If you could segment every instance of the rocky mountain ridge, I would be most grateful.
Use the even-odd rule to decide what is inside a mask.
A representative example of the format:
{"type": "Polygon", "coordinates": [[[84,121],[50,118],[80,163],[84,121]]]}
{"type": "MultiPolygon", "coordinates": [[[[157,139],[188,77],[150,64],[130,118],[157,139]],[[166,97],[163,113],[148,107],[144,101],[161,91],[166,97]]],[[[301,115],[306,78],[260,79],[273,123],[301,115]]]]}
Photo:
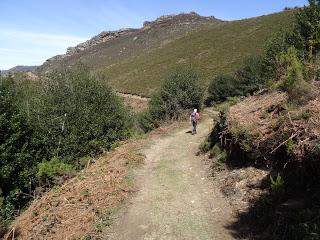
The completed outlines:
{"type": "Polygon", "coordinates": [[[61,55],[57,55],[53,57],[46,60],[46,62],[58,61],[70,56],[80,53],[84,51],[93,47],[117,38],[128,36],[132,34],[147,31],[153,28],[161,28],[173,26],[178,27],[185,26],[183,27],[190,26],[192,29],[192,25],[205,25],[218,23],[219,22],[224,22],[214,17],[204,17],[194,12],[188,13],[182,13],[178,14],[166,15],[160,17],[153,21],[145,21],[142,28],[138,29],[130,28],[125,28],[113,31],[104,31],[90,39],[73,47],[68,47],[66,53],[61,55]]]}

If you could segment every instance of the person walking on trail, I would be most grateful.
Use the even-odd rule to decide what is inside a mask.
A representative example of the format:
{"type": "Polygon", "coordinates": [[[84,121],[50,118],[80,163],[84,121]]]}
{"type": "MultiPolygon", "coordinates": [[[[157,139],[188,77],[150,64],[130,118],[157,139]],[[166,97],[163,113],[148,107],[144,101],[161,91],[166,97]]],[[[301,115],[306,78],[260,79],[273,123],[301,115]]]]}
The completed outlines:
{"type": "Polygon", "coordinates": [[[200,116],[197,110],[198,109],[194,109],[190,116],[190,120],[192,124],[193,128],[192,131],[192,135],[196,134],[197,133],[197,129],[196,131],[198,121],[200,118],[200,116]]]}

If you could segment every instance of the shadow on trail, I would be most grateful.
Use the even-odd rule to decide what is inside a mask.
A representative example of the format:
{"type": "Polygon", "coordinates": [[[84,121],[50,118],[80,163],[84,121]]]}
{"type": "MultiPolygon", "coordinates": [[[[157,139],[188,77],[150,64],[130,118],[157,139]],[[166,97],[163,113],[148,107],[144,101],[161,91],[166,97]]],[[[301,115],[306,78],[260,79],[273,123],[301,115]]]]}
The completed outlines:
{"type": "MultiPolygon", "coordinates": [[[[257,199],[251,201],[251,205],[247,211],[240,212],[236,215],[235,220],[224,228],[228,229],[235,239],[280,240],[297,240],[304,239],[308,240],[319,239],[320,213],[320,188],[315,188],[303,189],[296,186],[294,187],[288,187],[284,189],[273,190],[269,189],[257,199]]],[[[264,189],[266,188],[265,183],[270,182],[269,175],[262,180],[263,185],[259,188],[264,189]]]]}
{"type": "MultiPolygon", "coordinates": [[[[270,226],[277,222],[275,217],[276,213],[275,212],[276,210],[271,208],[270,198],[270,194],[265,194],[255,201],[250,204],[252,204],[247,211],[236,213],[235,220],[225,227],[225,228],[229,230],[232,235],[235,239],[287,239],[285,238],[270,238],[270,234],[267,230],[275,226],[270,226]]],[[[276,235],[277,230],[278,229],[274,229],[276,235]]]]}

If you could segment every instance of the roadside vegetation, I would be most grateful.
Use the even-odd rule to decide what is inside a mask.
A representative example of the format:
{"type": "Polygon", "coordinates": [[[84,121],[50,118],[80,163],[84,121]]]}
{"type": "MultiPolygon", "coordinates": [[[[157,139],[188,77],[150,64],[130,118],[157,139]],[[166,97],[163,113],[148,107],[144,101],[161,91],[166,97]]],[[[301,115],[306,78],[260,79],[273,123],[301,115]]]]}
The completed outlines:
{"type": "Polygon", "coordinates": [[[239,213],[238,221],[229,226],[242,237],[250,237],[254,239],[320,239],[319,202],[319,183],[318,179],[320,175],[319,150],[319,120],[320,106],[318,97],[320,92],[319,57],[320,44],[319,37],[320,5],[318,1],[310,0],[308,6],[298,10],[295,16],[295,24],[293,29],[278,34],[266,47],[265,53],[255,60],[249,60],[250,64],[245,64],[232,75],[216,77],[209,85],[207,104],[219,104],[220,113],[216,125],[211,134],[201,146],[201,151],[210,151],[212,156],[217,156],[216,152],[225,152],[223,162],[231,169],[253,166],[262,169],[268,169],[270,174],[261,181],[257,188],[262,189],[260,196],[250,200],[251,207],[246,211],[239,213]],[[249,96],[232,102],[232,97],[249,96]]]}
{"type": "Polygon", "coordinates": [[[29,201],[36,198],[54,186],[59,185],[69,178],[75,176],[79,170],[86,166],[92,157],[109,150],[118,142],[129,138],[142,132],[147,132],[169,121],[179,119],[185,112],[195,108],[201,108],[203,92],[196,75],[190,71],[178,71],[168,77],[158,92],[154,94],[150,101],[148,109],[141,113],[134,113],[124,106],[122,101],[101,76],[91,74],[88,68],[79,63],[76,69],[52,73],[35,81],[29,81],[20,76],[13,78],[9,76],[0,78],[1,113],[0,118],[0,154],[1,158],[0,169],[1,210],[0,214],[1,234],[5,232],[6,226],[28,205],[29,201]]]}
{"type": "MultiPolygon", "coordinates": [[[[92,157],[109,150],[119,142],[141,133],[145,133],[171,121],[188,117],[187,112],[194,108],[201,109],[204,101],[206,105],[221,104],[217,124],[209,137],[201,146],[202,151],[209,151],[212,157],[218,156],[220,164],[225,164],[230,167],[241,167],[251,165],[277,172],[277,176],[269,175],[268,193],[253,203],[250,212],[239,216],[240,221],[254,220],[256,226],[254,235],[262,239],[320,239],[319,204],[319,172],[320,140],[313,130],[318,126],[319,106],[318,102],[320,71],[319,63],[320,37],[320,7],[318,1],[310,0],[310,6],[296,11],[294,28],[289,27],[292,11],[284,12],[288,31],[279,33],[267,45],[263,52],[258,40],[265,41],[269,35],[269,28],[278,29],[276,22],[284,18],[280,14],[227,24],[217,30],[193,33],[167,44],[165,48],[160,48],[122,62],[107,69],[102,69],[103,75],[92,74],[86,66],[79,64],[76,69],[57,72],[30,81],[5,77],[0,78],[0,224],[0,236],[4,233],[7,225],[33,200],[49,189],[73,176],[88,163],[92,157]],[[134,113],[127,109],[109,85],[108,81],[118,89],[152,96],[147,109],[142,112],[134,113]],[[303,206],[293,213],[275,211],[279,205],[284,203],[298,192],[302,196],[308,197],[303,206]],[[237,57],[253,53],[245,46],[249,46],[259,56],[247,58],[241,65],[242,57],[232,61],[235,49],[237,57]],[[248,36],[244,29],[255,29],[257,25],[262,27],[248,36]],[[175,71],[177,64],[183,69],[191,65],[196,69],[175,71]],[[243,36],[233,43],[233,37],[239,30],[243,36]],[[212,42],[218,45],[221,52],[212,51],[212,42]],[[204,87],[210,79],[206,100],[204,87]],[[251,113],[259,113],[259,123],[254,122],[256,116],[251,113]],[[267,24],[260,24],[263,18],[268,19],[267,24]],[[158,82],[163,83],[156,92],[158,82]],[[259,133],[253,130],[264,127],[259,133]],[[250,96],[246,102],[242,96],[250,96]],[[196,49],[188,44],[202,47],[196,49]],[[105,80],[104,74],[112,79],[105,80]],[[248,44],[248,37],[253,45],[248,44]],[[129,81],[122,81],[124,76],[129,81]],[[238,103],[237,108],[231,106],[238,103]],[[140,70],[136,72],[137,64],[140,70]]],[[[253,233],[240,233],[246,237],[253,233]]],[[[232,226],[236,231],[238,226],[232,226]]]]}
{"type": "Polygon", "coordinates": [[[145,133],[167,122],[180,119],[182,117],[187,118],[186,110],[187,112],[194,108],[201,109],[202,106],[204,90],[199,83],[199,79],[191,70],[179,70],[174,73],[165,79],[159,90],[153,94],[149,103],[148,109],[139,115],[139,126],[145,133]]]}
{"type": "Polygon", "coordinates": [[[0,169],[1,210],[0,215],[2,228],[11,220],[25,207],[29,200],[37,197],[48,188],[73,175],[77,169],[81,169],[87,159],[111,148],[113,143],[130,137],[133,132],[133,122],[130,114],[109,86],[98,76],[91,75],[85,66],[79,65],[76,70],[54,73],[35,82],[17,81],[10,77],[4,77],[0,79],[0,133],[0,154],[1,158],[0,169]]]}

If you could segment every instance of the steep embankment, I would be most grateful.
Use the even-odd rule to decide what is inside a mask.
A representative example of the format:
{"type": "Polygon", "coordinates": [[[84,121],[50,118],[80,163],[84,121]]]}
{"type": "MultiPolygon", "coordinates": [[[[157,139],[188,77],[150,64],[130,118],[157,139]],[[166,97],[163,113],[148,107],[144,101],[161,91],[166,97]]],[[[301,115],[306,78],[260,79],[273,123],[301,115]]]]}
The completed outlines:
{"type": "MultiPolygon", "coordinates": [[[[256,239],[311,239],[315,236],[319,236],[319,194],[320,116],[319,82],[314,80],[311,92],[299,92],[300,100],[294,104],[289,93],[274,91],[265,91],[241,100],[227,110],[221,111],[219,120],[210,136],[211,145],[215,145],[211,151],[215,155],[219,148],[223,150],[226,157],[221,165],[225,165],[226,170],[217,175],[217,181],[221,183],[222,189],[232,204],[238,209],[239,213],[234,223],[230,225],[240,236],[256,239]]],[[[219,164],[214,158],[212,162],[219,164]]]]}
{"type": "Polygon", "coordinates": [[[224,227],[232,220],[230,208],[224,201],[219,191],[215,188],[207,177],[206,167],[201,156],[197,156],[198,145],[212,128],[213,120],[204,114],[203,119],[199,125],[198,134],[193,136],[189,133],[190,127],[189,123],[177,124],[164,128],[155,130],[148,138],[134,141],[118,148],[113,152],[98,159],[82,173],[62,186],[55,188],[40,199],[34,201],[32,205],[12,224],[12,231],[6,237],[15,235],[15,239],[73,239],[81,237],[103,239],[176,239],[232,239],[231,233],[224,227]],[[123,210],[116,212],[131,191],[135,192],[134,196],[123,210]],[[141,160],[143,155],[145,159],[144,165],[134,171],[129,167],[141,160]]]}
{"type": "Polygon", "coordinates": [[[79,60],[88,65],[92,70],[105,73],[113,87],[120,92],[144,95],[149,95],[160,86],[161,82],[166,75],[180,67],[192,68],[198,73],[205,84],[218,74],[232,72],[239,66],[246,56],[253,56],[261,54],[266,41],[278,31],[291,25],[294,11],[284,11],[284,12],[238,21],[224,22],[211,17],[203,17],[193,13],[165,16],[151,22],[145,22],[141,29],[127,29],[111,32],[103,32],[84,43],[69,49],[65,55],[57,56],[50,59],[37,69],[39,73],[43,73],[66,66],[72,66],[79,60]]]}

